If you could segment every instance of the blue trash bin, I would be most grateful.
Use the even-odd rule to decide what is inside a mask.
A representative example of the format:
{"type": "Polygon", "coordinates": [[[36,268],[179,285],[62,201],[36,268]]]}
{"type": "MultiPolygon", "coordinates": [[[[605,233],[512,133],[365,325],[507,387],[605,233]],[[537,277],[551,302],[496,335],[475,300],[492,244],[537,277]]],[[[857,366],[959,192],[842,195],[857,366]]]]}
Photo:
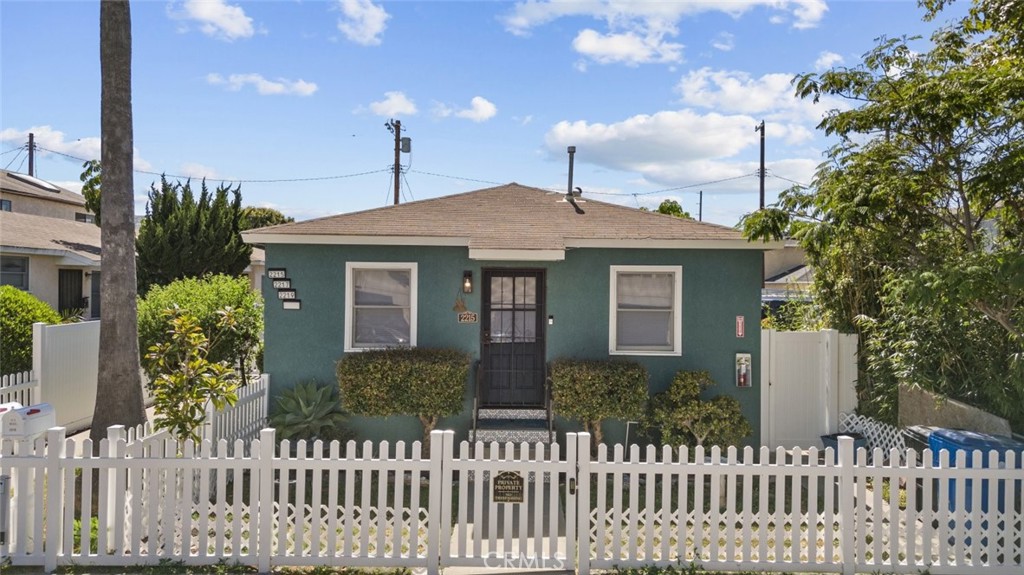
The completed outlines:
{"type": "MultiPolygon", "coordinates": [[[[1001,468],[1006,465],[1006,452],[1011,451],[1016,452],[1015,465],[1016,470],[1024,468],[1021,461],[1024,457],[1024,443],[1010,438],[963,430],[935,429],[929,437],[929,445],[933,453],[933,465],[938,467],[940,450],[949,450],[949,466],[956,466],[957,451],[966,451],[966,467],[973,467],[973,451],[978,450],[982,452],[982,468],[989,468],[989,452],[994,450],[999,452],[998,462],[1001,468]]],[[[964,509],[969,512],[972,508],[972,479],[963,480],[964,496],[964,509]]],[[[997,507],[1000,512],[1005,512],[1006,481],[998,481],[997,507]]],[[[988,512],[988,492],[990,480],[981,480],[981,502],[983,512],[988,512]]],[[[949,485],[949,509],[954,512],[956,504],[956,480],[951,479],[949,485]]],[[[1018,494],[1017,499],[1020,504],[1021,481],[1013,481],[1013,488],[1018,494]]]]}

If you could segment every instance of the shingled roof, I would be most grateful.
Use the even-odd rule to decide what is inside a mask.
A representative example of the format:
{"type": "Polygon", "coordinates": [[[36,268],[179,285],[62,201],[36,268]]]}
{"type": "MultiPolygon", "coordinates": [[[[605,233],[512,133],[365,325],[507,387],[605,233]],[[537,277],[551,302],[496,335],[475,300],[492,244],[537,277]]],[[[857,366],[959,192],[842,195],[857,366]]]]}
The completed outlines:
{"type": "Polygon", "coordinates": [[[11,253],[49,255],[68,258],[67,265],[97,266],[100,262],[101,254],[100,228],[94,224],[14,212],[0,212],[0,227],[3,231],[0,235],[0,252],[11,253]]]}
{"type": "Polygon", "coordinates": [[[52,201],[81,206],[85,206],[85,199],[82,195],[31,176],[6,170],[0,170],[0,188],[3,192],[40,198],[52,201]]]}
{"type": "Polygon", "coordinates": [[[496,251],[534,251],[549,252],[547,259],[561,259],[567,247],[647,247],[768,249],[776,246],[748,243],[737,229],[695,221],[593,200],[585,195],[577,200],[585,214],[578,214],[562,194],[512,183],[505,185],[449,196],[264,228],[242,233],[245,240],[252,243],[435,245],[468,246],[471,252],[470,257],[483,257],[496,251]]]}

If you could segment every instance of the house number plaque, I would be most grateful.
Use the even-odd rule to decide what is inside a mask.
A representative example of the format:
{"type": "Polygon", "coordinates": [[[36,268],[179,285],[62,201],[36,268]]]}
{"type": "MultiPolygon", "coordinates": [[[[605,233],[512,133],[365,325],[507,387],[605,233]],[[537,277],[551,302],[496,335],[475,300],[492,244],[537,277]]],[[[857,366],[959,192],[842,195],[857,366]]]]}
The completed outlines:
{"type": "Polygon", "coordinates": [[[291,288],[290,279],[274,279],[273,282],[273,288],[278,289],[286,289],[291,288]]]}
{"type": "Polygon", "coordinates": [[[277,291],[277,295],[280,300],[293,300],[297,298],[296,290],[292,289],[280,289],[277,291]]]}
{"type": "Polygon", "coordinates": [[[494,478],[492,484],[492,501],[495,503],[523,503],[524,499],[524,480],[522,476],[519,472],[511,471],[504,471],[497,474],[494,478]]]}
{"type": "Polygon", "coordinates": [[[267,277],[274,279],[282,279],[287,278],[286,269],[282,268],[271,268],[267,270],[267,277]]]}
{"type": "Polygon", "coordinates": [[[478,315],[476,312],[466,311],[458,314],[458,323],[478,323],[478,315]]]}

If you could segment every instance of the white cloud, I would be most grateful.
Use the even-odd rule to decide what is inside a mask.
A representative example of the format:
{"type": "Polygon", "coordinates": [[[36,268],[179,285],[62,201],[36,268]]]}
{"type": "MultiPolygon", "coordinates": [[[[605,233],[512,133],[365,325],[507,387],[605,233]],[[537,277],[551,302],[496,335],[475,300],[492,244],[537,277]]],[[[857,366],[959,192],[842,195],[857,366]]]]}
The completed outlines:
{"type": "MultiPolygon", "coordinates": [[[[18,130],[10,127],[0,131],[0,142],[12,141],[17,142],[27,142],[28,134],[33,133],[35,142],[38,148],[37,153],[41,156],[48,156],[51,151],[73,157],[74,158],[65,158],[71,161],[101,159],[101,137],[91,137],[79,138],[72,141],[67,140],[64,133],[49,126],[32,126],[25,130],[18,130]]],[[[133,161],[135,170],[151,170],[153,165],[140,157],[137,149],[135,148],[133,161]]]]}
{"type": "Polygon", "coordinates": [[[381,41],[381,36],[386,28],[386,22],[391,17],[382,6],[376,5],[370,0],[338,0],[339,7],[343,15],[338,22],[338,29],[351,41],[363,45],[379,45],[381,41]]]}
{"type": "Polygon", "coordinates": [[[369,110],[375,115],[388,117],[405,115],[408,116],[415,115],[418,111],[414,102],[410,99],[401,91],[390,91],[385,93],[385,99],[377,102],[372,102],[369,106],[369,110]]]}
{"type": "Polygon", "coordinates": [[[441,118],[445,118],[449,117],[453,114],[454,110],[450,107],[443,103],[439,102],[435,102],[432,110],[432,114],[436,117],[441,118]]]}
{"type": "Polygon", "coordinates": [[[46,180],[57,186],[77,193],[81,193],[83,182],[76,180],[77,181],[48,180],[46,180]]]}
{"type": "Polygon", "coordinates": [[[513,116],[511,119],[522,126],[525,126],[533,122],[533,115],[526,115],[524,116],[513,116]]]}
{"type": "Polygon", "coordinates": [[[842,64],[844,62],[844,58],[840,55],[829,51],[822,51],[814,64],[815,69],[820,71],[829,69],[838,64],[842,64]]]}
{"type": "Polygon", "coordinates": [[[294,81],[281,78],[272,81],[265,78],[261,75],[256,73],[240,74],[232,74],[226,77],[216,73],[209,73],[206,78],[208,84],[224,86],[231,91],[238,91],[247,85],[253,86],[259,95],[289,95],[310,96],[318,90],[317,84],[299,79],[294,81]]]}
{"type": "MultiPolygon", "coordinates": [[[[754,7],[765,7],[776,12],[770,18],[792,22],[792,28],[803,29],[816,27],[828,9],[825,0],[735,0],[727,2],[625,2],[617,0],[595,0],[572,2],[561,2],[550,0],[524,0],[517,3],[503,18],[507,31],[517,35],[527,35],[534,28],[564,17],[588,17],[605,22],[607,30],[602,32],[587,27],[577,34],[572,46],[577,52],[602,64],[621,63],[632,65],[651,62],[672,63],[682,61],[682,45],[668,41],[678,35],[678,23],[686,17],[716,10],[738,18],[754,7]]],[[[716,48],[727,51],[731,45],[732,38],[722,38],[712,43],[716,48]]]]}
{"type": "Polygon", "coordinates": [[[497,112],[497,108],[493,103],[482,97],[477,96],[472,98],[470,108],[460,110],[455,113],[456,117],[467,119],[477,123],[486,121],[494,117],[497,112]]]}
{"type": "Polygon", "coordinates": [[[721,51],[731,51],[735,46],[735,37],[733,34],[726,32],[721,32],[711,42],[712,47],[721,51]]]}
{"type": "Polygon", "coordinates": [[[198,23],[201,31],[206,35],[228,41],[232,41],[241,38],[248,38],[254,35],[254,30],[252,18],[248,17],[241,6],[228,4],[225,0],[187,0],[183,3],[181,11],[169,11],[169,15],[173,18],[181,20],[190,20],[198,23]]]}
{"type": "Polygon", "coordinates": [[[181,164],[179,174],[194,179],[207,179],[214,180],[221,179],[221,177],[214,168],[199,163],[191,162],[181,164]]]}
{"type": "Polygon", "coordinates": [[[584,29],[578,33],[573,42],[573,48],[579,53],[601,64],[622,63],[633,66],[643,63],[681,62],[683,45],[665,41],[663,33],[649,33],[643,36],[635,32],[602,34],[592,29],[584,29]]]}

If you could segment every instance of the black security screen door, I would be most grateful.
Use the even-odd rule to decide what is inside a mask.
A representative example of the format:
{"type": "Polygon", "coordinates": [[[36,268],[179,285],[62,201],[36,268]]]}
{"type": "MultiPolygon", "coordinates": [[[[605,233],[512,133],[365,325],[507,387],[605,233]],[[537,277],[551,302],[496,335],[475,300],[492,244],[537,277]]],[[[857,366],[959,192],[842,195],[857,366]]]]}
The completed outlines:
{"type": "Polygon", "coordinates": [[[482,373],[480,407],[544,407],[545,348],[544,335],[544,270],[498,270],[483,271],[483,305],[481,323],[481,351],[482,373]]]}

